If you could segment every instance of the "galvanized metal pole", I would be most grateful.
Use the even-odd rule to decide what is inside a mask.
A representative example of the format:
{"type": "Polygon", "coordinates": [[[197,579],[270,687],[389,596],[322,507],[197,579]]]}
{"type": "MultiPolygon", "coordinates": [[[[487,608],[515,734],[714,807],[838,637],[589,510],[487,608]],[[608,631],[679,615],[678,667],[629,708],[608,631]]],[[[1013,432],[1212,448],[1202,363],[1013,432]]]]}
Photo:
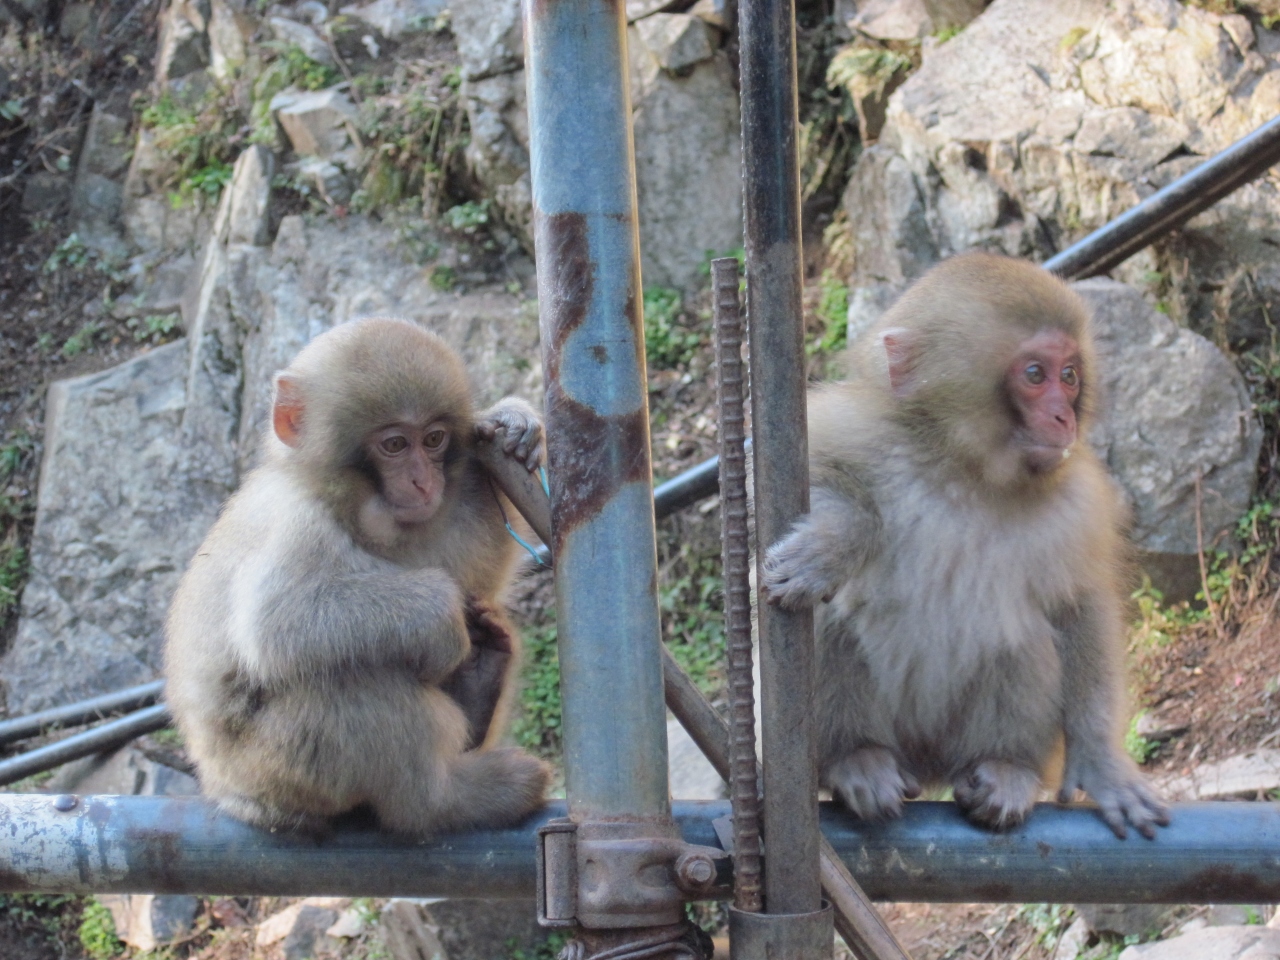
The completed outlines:
{"type": "Polygon", "coordinates": [[[623,0],[526,0],[525,25],[532,184],[546,406],[546,422],[563,698],[566,780],[571,815],[584,818],[669,817],[665,723],[662,693],[657,575],[634,174],[623,0]]]}
{"type": "Polygon", "coordinates": [[[541,918],[550,925],[577,924],[580,955],[696,955],[683,912],[684,886],[712,880],[715,851],[686,851],[670,815],[646,372],[624,0],[525,0],[524,10],[534,223],[546,405],[552,548],[555,558],[566,784],[570,822],[543,832],[541,918]]]}
{"type": "MultiPolygon", "coordinates": [[[[742,0],[739,13],[748,318],[751,364],[757,559],[809,508],[806,394],[802,314],[802,260],[798,169],[794,15],[793,0],[742,0]]],[[[765,910],[771,914],[809,914],[821,909],[815,749],[811,726],[814,659],[812,614],[786,611],[759,604],[762,715],[763,817],[766,851],[764,878],[765,910]]],[[[832,953],[828,935],[824,955],[832,953]]]]}

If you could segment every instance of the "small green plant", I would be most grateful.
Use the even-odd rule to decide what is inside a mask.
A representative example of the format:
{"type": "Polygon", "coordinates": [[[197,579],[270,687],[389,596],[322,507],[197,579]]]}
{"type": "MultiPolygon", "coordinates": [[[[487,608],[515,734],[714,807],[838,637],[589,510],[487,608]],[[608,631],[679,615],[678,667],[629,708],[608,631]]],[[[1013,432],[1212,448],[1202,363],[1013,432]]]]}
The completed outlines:
{"type": "Polygon", "coordinates": [[[847,286],[836,278],[830,270],[825,270],[820,281],[821,296],[816,312],[823,325],[823,330],[817,339],[807,345],[807,351],[810,355],[833,353],[845,347],[847,339],[847,321],[849,298],[847,286]]]}
{"type": "Polygon", "coordinates": [[[7,482],[21,467],[34,450],[34,440],[24,432],[19,432],[7,443],[0,445],[0,484],[7,482]]]}
{"type": "Polygon", "coordinates": [[[1059,49],[1064,52],[1072,50],[1076,46],[1086,37],[1089,32],[1087,28],[1081,26],[1077,26],[1068,31],[1063,37],[1059,43],[1059,49]]]}
{"type": "Polygon", "coordinates": [[[96,899],[90,899],[86,902],[79,930],[79,938],[86,954],[92,960],[111,960],[124,952],[126,946],[117,936],[113,919],[109,910],[96,899]]]}
{"type": "Polygon", "coordinates": [[[173,727],[166,727],[152,732],[149,736],[159,746],[171,748],[181,748],[184,744],[184,739],[178,729],[173,727]]]}
{"type": "Polygon", "coordinates": [[[10,99],[0,103],[0,119],[12,122],[16,121],[21,118],[24,112],[22,101],[17,99],[10,99]]]}
{"type": "Polygon", "coordinates": [[[525,639],[525,664],[523,669],[520,714],[513,726],[513,734],[517,743],[543,756],[550,756],[559,752],[561,716],[558,652],[555,626],[553,622],[530,631],[525,639]]]}
{"type": "Polygon", "coordinates": [[[515,938],[508,940],[506,944],[509,960],[556,960],[570,938],[569,932],[561,931],[552,931],[546,939],[527,948],[519,946],[515,938]]]}
{"type": "Polygon", "coordinates": [[[1206,611],[1193,609],[1186,601],[1170,606],[1165,606],[1163,593],[1152,585],[1149,577],[1144,575],[1142,585],[1130,595],[1138,607],[1138,618],[1134,625],[1131,644],[1138,649],[1167,647],[1183,631],[1205,620],[1208,615],[1206,611]]]}
{"type": "Polygon", "coordinates": [[[4,621],[8,614],[16,605],[28,571],[28,560],[26,550],[17,540],[16,531],[11,531],[4,541],[0,542],[0,624],[4,621]]]}
{"type": "Polygon", "coordinates": [[[645,289],[643,297],[644,331],[648,362],[655,369],[671,369],[686,366],[702,342],[701,336],[681,324],[682,300],[680,292],[670,288],[652,287],[645,289]]]}
{"type": "Polygon", "coordinates": [[[172,334],[180,330],[181,320],[180,315],[176,313],[130,318],[125,325],[130,329],[135,342],[159,342],[165,340],[172,334]]]}
{"type": "Polygon", "coordinates": [[[194,171],[182,181],[177,191],[170,194],[171,205],[175,208],[181,208],[194,196],[199,196],[209,205],[214,204],[218,199],[224,186],[228,184],[232,178],[233,168],[231,164],[217,160],[213,160],[204,166],[194,171]]]}
{"type": "Polygon", "coordinates": [[[453,231],[467,235],[473,235],[482,227],[489,223],[489,201],[486,199],[478,202],[470,201],[451,207],[442,216],[443,223],[453,231]]]}
{"type": "Polygon", "coordinates": [[[933,35],[940,44],[945,43],[961,33],[964,28],[958,25],[954,25],[945,27],[938,31],[933,35]]]}
{"type": "Polygon", "coordinates": [[[90,261],[90,252],[78,234],[73,232],[56,247],[43,266],[43,271],[47,274],[55,273],[64,268],[78,269],[87,265],[90,261]]]}
{"type": "Polygon", "coordinates": [[[672,656],[704,692],[711,693],[723,685],[726,652],[723,604],[723,585],[719,553],[702,553],[689,543],[682,543],[677,553],[664,563],[659,590],[659,605],[663,615],[663,633],[672,656]]]}
{"type": "Polygon", "coordinates": [[[229,181],[233,162],[243,139],[243,114],[229,90],[214,86],[197,102],[178,101],[168,91],[141,107],[139,117],[142,126],[151,130],[156,150],[171,163],[167,171],[167,186],[171,187],[170,201],[177,208],[195,200],[210,204],[216,202],[224,185],[229,181]]]}
{"type": "Polygon", "coordinates": [[[1125,735],[1124,742],[1125,749],[1134,762],[1140,765],[1145,764],[1155,756],[1159,749],[1159,744],[1147,738],[1138,732],[1138,726],[1147,711],[1139,711],[1132,719],[1125,735]]]}
{"type": "Polygon", "coordinates": [[[432,270],[429,279],[430,283],[435,289],[446,292],[453,289],[457,284],[458,280],[456,272],[451,266],[439,265],[432,270]]]}
{"type": "Polygon", "coordinates": [[[98,322],[90,320],[85,322],[80,328],[65,341],[60,350],[62,356],[69,359],[82,353],[91,346],[94,340],[99,334],[102,328],[98,322]]]}
{"type": "Polygon", "coordinates": [[[871,93],[886,90],[912,69],[912,62],[908,57],[877,45],[855,45],[840,48],[829,64],[825,80],[828,87],[847,90],[855,99],[864,97],[871,93]]]}

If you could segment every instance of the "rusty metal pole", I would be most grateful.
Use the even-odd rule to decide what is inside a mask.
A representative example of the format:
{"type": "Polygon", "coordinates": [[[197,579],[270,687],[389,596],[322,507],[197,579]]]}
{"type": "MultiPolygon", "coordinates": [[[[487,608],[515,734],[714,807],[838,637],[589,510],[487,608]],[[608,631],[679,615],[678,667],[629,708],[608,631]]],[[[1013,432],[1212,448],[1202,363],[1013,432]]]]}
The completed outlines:
{"type": "MultiPolygon", "coordinates": [[[[741,0],[739,15],[748,320],[751,366],[757,561],[809,507],[806,395],[801,297],[802,287],[794,17],[793,0],[741,0]]],[[[745,960],[780,950],[789,957],[811,960],[832,955],[832,919],[821,900],[816,760],[811,717],[814,676],[813,620],[810,612],[790,612],[758,604],[762,718],[764,865],[764,907],[774,921],[765,924],[762,914],[732,913],[731,940],[737,932],[736,957],[745,960]]]]}
{"type": "Polygon", "coordinates": [[[733,810],[734,907],[742,912],[758,913],[762,910],[761,864],[749,578],[749,550],[744,408],[746,381],[742,357],[743,329],[739,300],[739,265],[736,257],[712,260],[719,425],[719,442],[723,572],[730,717],[729,784],[733,810]]]}
{"type": "Polygon", "coordinates": [[[714,880],[716,851],[687,851],[670,813],[645,356],[624,0],[524,0],[524,18],[533,205],[545,394],[552,547],[555,565],[568,821],[547,826],[541,833],[540,919],[550,926],[576,926],[580,933],[571,952],[575,957],[694,956],[700,949],[683,917],[688,888],[714,880]]]}

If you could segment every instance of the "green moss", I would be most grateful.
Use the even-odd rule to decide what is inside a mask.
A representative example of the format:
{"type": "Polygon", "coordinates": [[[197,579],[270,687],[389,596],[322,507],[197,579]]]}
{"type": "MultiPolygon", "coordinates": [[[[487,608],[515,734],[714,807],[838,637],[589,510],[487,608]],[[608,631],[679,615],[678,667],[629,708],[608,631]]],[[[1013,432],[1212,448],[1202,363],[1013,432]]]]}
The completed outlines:
{"type": "Polygon", "coordinates": [[[112,960],[125,952],[125,945],[117,936],[112,916],[109,910],[97,900],[91,899],[86,903],[79,929],[79,939],[89,960],[112,960]]]}

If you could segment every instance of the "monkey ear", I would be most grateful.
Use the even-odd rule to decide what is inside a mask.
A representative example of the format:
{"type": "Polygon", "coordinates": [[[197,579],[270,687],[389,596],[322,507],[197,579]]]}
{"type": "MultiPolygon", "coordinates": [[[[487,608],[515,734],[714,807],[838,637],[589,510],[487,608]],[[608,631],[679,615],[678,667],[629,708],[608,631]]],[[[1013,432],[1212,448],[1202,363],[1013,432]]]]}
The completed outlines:
{"type": "Polygon", "coordinates": [[[901,398],[909,396],[916,386],[913,371],[917,352],[915,338],[910,329],[899,327],[892,327],[882,331],[879,336],[880,343],[884,351],[886,367],[890,387],[894,396],[901,398]]]}
{"type": "Polygon", "coordinates": [[[284,374],[278,374],[275,380],[275,394],[272,413],[273,428],[277,437],[289,447],[296,448],[300,445],[304,410],[304,404],[299,383],[284,374]]]}

